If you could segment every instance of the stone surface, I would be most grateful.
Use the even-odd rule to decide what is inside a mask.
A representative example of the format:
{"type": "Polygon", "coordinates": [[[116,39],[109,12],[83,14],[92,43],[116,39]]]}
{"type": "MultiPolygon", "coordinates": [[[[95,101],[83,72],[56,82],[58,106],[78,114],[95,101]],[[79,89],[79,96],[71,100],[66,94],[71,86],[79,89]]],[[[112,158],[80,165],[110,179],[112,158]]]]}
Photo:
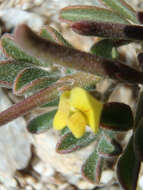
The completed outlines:
{"type": "MultiPolygon", "coordinates": [[[[31,144],[31,137],[28,133],[26,129],[26,124],[25,120],[21,117],[1,127],[0,128],[0,175],[9,175],[13,174],[16,170],[16,169],[20,169],[25,168],[31,156],[31,152],[30,148],[31,144]]],[[[1,89],[0,90],[0,110],[1,112],[13,104],[10,101],[1,89]]]]}
{"type": "Polygon", "coordinates": [[[57,140],[59,139],[59,135],[52,129],[45,133],[37,135],[34,136],[34,142],[36,149],[38,157],[42,160],[47,167],[47,169],[49,165],[66,177],[66,178],[70,183],[75,184],[78,182],[81,177],[81,167],[85,160],[89,155],[92,151],[95,146],[95,144],[93,143],[89,146],[76,152],[68,154],[59,154],[55,152],[57,140]]]}
{"type": "Polygon", "coordinates": [[[13,28],[20,24],[26,23],[28,25],[34,30],[39,31],[39,30],[44,24],[44,17],[43,19],[40,15],[33,13],[29,12],[15,8],[10,8],[6,9],[0,10],[0,16],[3,22],[6,23],[6,26],[8,29],[13,28]],[[17,18],[17,19],[14,18],[18,17],[17,18]],[[34,19],[34,23],[33,21],[34,19]]]}

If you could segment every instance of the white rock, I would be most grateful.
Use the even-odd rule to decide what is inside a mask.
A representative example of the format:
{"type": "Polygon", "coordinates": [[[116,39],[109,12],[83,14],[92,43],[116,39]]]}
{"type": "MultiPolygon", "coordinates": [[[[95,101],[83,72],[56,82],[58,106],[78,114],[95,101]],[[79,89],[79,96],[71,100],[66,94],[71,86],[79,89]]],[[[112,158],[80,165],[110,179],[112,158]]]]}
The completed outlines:
{"type": "Polygon", "coordinates": [[[0,185],[0,190],[7,190],[6,187],[4,187],[1,183],[0,185]]]}
{"type": "Polygon", "coordinates": [[[44,1],[45,0],[35,0],[35,2],[34,2],[36,6],[40,6],[44,1]]]}
{"type": "Polygon", "coordinates": [[[37,183],[36,179],[32,176],[27,176],[25,180],[27,181],[25,182],[29,185],[33,185],[32,186],[36,184],[37,184],[37,183]]]}
{"type": "Polygon", "coordinates": [[[57,189],[56,185],[52,184],[47,184],[47,186],[48,190],[57,190],[57,189]]]}
{"type": "Polygon", "coordinates": [[[32,186],[37,190],[43,190],[44,189],[44,185],[41,183],[37,183],[32,186]]]}
{"type": "Polygon", "coordinates": [[[50,166],[51,167],[46,168],[45,173],[44,171],[43,177],[45,178],[53,176],[55,172],[54,168],[50,166]]]}
{"type": "MultiPolygon", "coordinates": [[[[0,180],[6,188],[16,188],[17,187],[17,183],[16,180],[6,173],[7,174],[0,175],[0,180]]],[[[1,190],[1,187],[0,189],[1,190]]]]}
{"type": "Polygon", "coordinates": [[[109,183],[112,179],[114,175],[114,171],[110,170],[105,170],[107,171],[103,171],[102,173],[100,182],[104,184],[105,184],[109,183]]]}
{"type": "Polygon", "coordinates": [[[78,188],[82,190],[89,189],[93,189],[95,186],[95,184],[93,184],[84,179],[80,180],[77,184],[78,188]]]}
{"type": "Polygon", "coordinates": [[[141,176],[139,180],[139,184],[142,190],[143,190],[143,176],[141,176]]]}
{"type": "MultiPolygon", "coordinates": [[[[31,138],[26,129],[26,124],[25,120],[21,117],[1,127],[0,128],[0,175],[11,175],[16,169],[20,169],[25,168],[31,156],[31,152],[30,148],[31,142],[31,138]]],[[[5,94],[4,94],[2,90],[0,88],[0,112],[6,109],[12,105],[12,104],[5,94]]]]}
{"type": "Polygon", "coordinates": [[[45,169],[43,162],[40,162],[38,163],[34,166],[33,167],[34,170],[40,174],[43,174],[45,169]]]}
{"type": "Polygon", "coordinates": [[[0,16],[2,20],[6,23],[6,27],[9,28],[15,27],[20,24],[23,24],[24,23],[28,25],[34,30],[38,31],[44,24],[44,19],[40,16],[34,13],[29,12],[15,8],[10,8],[8,9],[0,10],[0,16]]]}
{"type": "Polygon", "coordinates": [[[26,187],[25,185],[25,190],[33,190],[33,188],[31,186],[27,185],[26,187]]]}
{"type": "Polygon", "coordinates": [[[56,148],[56,144],[59,138],[59,135],[52,129],[47,132],[47,133],[36,135],[34,136],[36,149],[38,156],[44,163],[47,167],[47,169],[49,165],[66,177],[69,182],[72,178],[72,181],[76,183],[79,178],[80,175],[81,177],[81,167],[85,160],[89,155],[95,147],[95,144],[89,145],[88,147],[84,148],[79,151],[73,153],[65,154],[60,154],[56,153],[55,148],[56,148]]]}

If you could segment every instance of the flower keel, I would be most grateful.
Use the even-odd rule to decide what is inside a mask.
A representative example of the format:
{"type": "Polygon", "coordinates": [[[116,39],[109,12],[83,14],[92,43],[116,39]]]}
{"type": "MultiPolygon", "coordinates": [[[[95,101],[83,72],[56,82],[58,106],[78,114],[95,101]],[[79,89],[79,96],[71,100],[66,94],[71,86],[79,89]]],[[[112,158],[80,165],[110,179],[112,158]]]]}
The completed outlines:
{"type": "Polygon", "coordinates": [[[78,138],[82,137],[84,135],[86,126],[89,125],[94,133],[97,133],[99,126],[100,122],[100,118],[103,107],[103,104],[97,100],[85,90],[79,87],[75,87],[70,91],[65,91],[61,96],[58,110],[54,118],[53,124],[55,129],[60,130],[67,126],[69,127],[75,137],[78,138]]]}

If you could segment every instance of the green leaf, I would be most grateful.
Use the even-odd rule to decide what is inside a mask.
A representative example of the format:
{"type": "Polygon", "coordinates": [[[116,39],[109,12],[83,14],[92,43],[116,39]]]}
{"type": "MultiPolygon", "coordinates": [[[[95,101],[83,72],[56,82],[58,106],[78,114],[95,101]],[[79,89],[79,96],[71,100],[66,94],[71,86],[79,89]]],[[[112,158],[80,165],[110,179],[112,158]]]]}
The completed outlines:
{"type": "Polygon", "coordinates": [[[73,47],[72,46],[68,41],[64,39],[62,35],[55,29],[49,26],[45,26],[47,27],[42,28],[40,34],[40,36],[48,40],[50,40],[59,44],[62,45],[69,47],[73,47]]]}
{"type": "Polygon", "coordinates": [[[87,132],[86,132],[84,136],[78,139],[73,136],[71,132],[69,132],[62,136],[62,138],[60,140],[57,144],[56,151],[61,154],[71,153],[72,152],[78,150],[87,146],[95,140],[97,139],[98,135],[94,135],[93,133],[87,132]]]}
{"type": "Polygon", "coordinates": [[[35,92],[43,88],[46,88],[51,84],[57,80],[57,78],[52,76],[46,71],[39,68],[34,67],[30,67],[23,70],[18,74],[14,82],[14,93],[18,95],[22,95],[26,93],[26,94],[28,93],[35,92]]]}
{"type": "Polygon", "coordinates": [[[25,25],[20,25],[17,29],[14,34],[16,36],[15,40],[18,45],[19,46],[31,55],[38,58],[45,62],[45,67],[47,67],[46,61],[47,62],[52,65],[52,64],[56,64],[65,67],[75,69],[79,71],[81,71],[95,75],[107,77],[120,81],[120,82],[136,84],[138,83],[143,84],[143,73],[136,70],[124,64],[119,61],[114,61],[107,59],[106,59],[84,52],[71,48],[59,45],[50,41],[44,39],[40,37],[32,31],[29,27],[25,25]]]}
{"type": "Polygon", "coordinates": [[[130,20],[137,24],[139,23],[137,19],[136,11],[124,0],[100,0],[102,1],[108,6],[115,12],[119,14],[120,16],[130,20]]]}
{"type": "Polygon", "coordinates": [[[98,153],[103,157],[107,157],[118,156],[120,153],[121,155],[122,149],[119,143],[113,139],[111,139],[107,138],[104,134],[99,142],[98,147],[98,153]]]}
{"type": "Polygon", "coordinates": [[[138,125],[138,121],[139,122],[143,115],[143,91],[140,91],[139,95],[138,96],[138,100],[136,106],[136,110],[135,114],[136,112],[135,117],[134,128],[135,130],[138,125]]]}
{"type": "Polygon", "coordinates": [[[138,157],[142,162],[143,160],[143,118],[141,118],[141,119],[138,123],[138,125],[135,131],[134,136],[134,150],[136,153],[138,157]]]}
{"type": "Polygon", "coordinates": [[[113,102],[108,103],[104,104],[104,106],[101,117],[100,126],[101,127],[107,129],[109,129],[117,131],[126,131],[132,128],[133,128],[133,115],[130,107],[127,105],[123,103],[113,102]]]}
{"type": "MultiPolygon", "coordinates": [[[[24,95],[28,96],[33,94],[41,90],[42,89],[49,87],[52,83],[56,81],[56,79],[53,79],[52,77],[52,79],[48,77],[44,77],[37,79],[33,80],[29,83],[25,84],[25,85],[20,87],[20,88],[16,90],[15,87],[13,91],[15,95],[19,95],[20,96],[24,95]]],[[[16,86],[18,82],[16,82],[15,85],[16,86]]]]}
{"type": "Polygon", "coordinates": [[[52,110],[54,111],[50,111],[47,113],[42,114],[33,119],[29,122],[27,127],[30,132],[33,133],[39,133],[44,132],[49,129],[52,128],[53,124],[53,119],[55,114],[57,110],[52,110]]]}
{"type": "Polygon", "coordinates": [[[117,165],[117,173],[118,179],[123,189],[128,190],[136,190],[138,176],[140,168],[140,162],[135,153],[133,147],[133,138],[132,136],[123,154],[120,158],[117,165]]]}
{"type": "Polygon", "coordinates": [[[117,135],[118,135],[117,131],[115,131],[107,129],[103,128],[105,129],[102,129],[104,136],[105,136],[110,139],[116,139],[117,135]]]}
{"type": "Polygon", "coordinates": [[[98,76],[83,72],[76,72],[74,73],[69,75],[65,75],[67,76],[61,78],[61,79],[58,80],[62,82],[65,81],[65,82],[68,81],[72,81],[73,87],[77,87],[78,86],[84,88],[89,91],[91,90],[95,90],[96,86],[96,82],[97,84],[101,79],[102,81],[102,78],[98,76]]]}
{"type": "Polygon", "coordinates": [[[50,74],[46,71],[39,68],[34,67],[30,67],[28,68],[27,68],[21,71],[21,72],[17,78],[16,81],[16,90],[20,88],[24,85],[31,82],[33,80],[44,77],[49,75],[50,74]]]}
{"type": "Polygon", "coordinates": [[[15,59],[15,60],[32,63],[36,65],[41,65],[41,66],[43,65],[42,61],[39,60],[33,56],[30,55],[21,48],[19,47],[18,46],[15,42],[13,38],[12,40],[11,37],[6,35],[3,35],[3,37],[1,39],[2,46],[7,55],[15,59]]]}
{"type": "Polygon", "coordinates": [[[109,59],[117,59],[118,55],[118,53],[117,49],[114,44],[114,41],[109,39],[106,39],[102,40],[96,43],[91,47],[90,51],[91,53],[96,55],[99,56],[109,59]]]}
{"type": "Polygon", "coordinates": [[[91,21],[104,22],[121,23],[128,23],[128,21],[121,17],[117,14],[113,12],[110,10],[104,8],[100,8],[95,6],[70,6],[62,9],[60,13],[60,18],[65,21],[73,22],[82,21],[91,21]]]}
{"type": "Polygon", "coordinates": [[[102,157],[100,157],[98,153],[97,148],[96,148],[86,161],[82,168],[82,173],[83,177],[84,177],[89,181],[92,183],[94,183],[98,184],[100,181],[101,174],[103,166],[103,162],[104,162],[102,157]]]}
{"type": "MultiPolygon", "coordinates": [[[[60,34],[57,30],[50,26],[45,26],[47,27],[44,27],[41,29],[40,36],[46,39],[59,44],[67,47],[72,47],[72,45],[61,35],[63,34],[60,34]]],[[[66,74],[72,74],[74,71],[71,69],[68,68],[65,70],[66,74]]]]}
{"type": "Polygon", "coordinates": [[[13,83],[15,78],[20,71],[27,67],[31,66],[32,65],[28,63],[20,62],[12,60],[4,60],[6,61],[1,61],[0,64],[0,86],[10,88],[12,88],[13,83]]]}
{"type": "Polygon", "coordinates": [[[57,98],[48,103],[41,106],[41,107],[45,107],[58,106],[59,102],[59,97],[57,97],[57,98]]]}
{"type": "Polygon", "coordinates": [[[61,135],[63,136],[68,133],[71,133],[70,129],[67,127],[63,128],[61,131],[61,135]]]}

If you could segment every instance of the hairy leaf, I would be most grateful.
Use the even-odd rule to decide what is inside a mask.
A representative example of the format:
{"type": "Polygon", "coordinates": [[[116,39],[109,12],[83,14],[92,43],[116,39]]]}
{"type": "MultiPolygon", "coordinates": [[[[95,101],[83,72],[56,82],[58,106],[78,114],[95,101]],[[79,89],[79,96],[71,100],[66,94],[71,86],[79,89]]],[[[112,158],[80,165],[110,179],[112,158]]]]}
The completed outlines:
{"type": "Polygon", "coordinates": [[[133,22],[138,24],[138,23],[135,10],[128,4],[127,3],[125,0],[100,0],[103,2],[108,6],[115,12],[116,12],[121,16],[132,21],[133,21],[133,22]]]}
{"type": "Polygon", "coordinates": [[[84,164],[82,168],[82,173],[83,177],[84,177],[92,183],[97,183],[97,185],[100,181],[101,174],[103,166],[103,158],[99,156],[97,149],[95,150],[94,150],[92,154],[89,157],[84,164]]]}
{"type": "Polygon", "coordinates": [[[91,53],[96,55],[99,56],[109,59],[116,59],[118,57],[118,53],[117,49],[114,44],[113,40],[107,39],[103,39],[105,40],[102,40],[96,43],[91,47],[90,51],[91,53]]]}
{"type": "Polygon", "coordinates": [[[10,39],[12,38],[6,35],[3,35],[3,37],[1,39],[2,46],[7,55],[15,59],[15,60],[32,63],[36,65],[42,65],[44,64],[37,59],[39,58],[35,58],[35,57],[28,54],[29,53],[24,51],[18,46],[16,45],[18,44],[16,44],[14,39],[10,39]]]}
{"type": "Polygon", "coordinates": [[[0,64],[0,86],[10,88],[12,88],[13,83],[16,76],[19,72],[25,68],[30,66],[30,64],[28,63],[20,62],[12,60],[4,60],[6,61],[1,61],[0,64]]]}
{"type": "Polygon", "coordinates": [[[49,129],[52,128],[53,124],[53,118],[57,110],[52,110],[54,111],[50,111],[47,113],[42,114],[33,119],[29,122],[27,127],[30,132],[33,133],[39,133],[44,132],[49,129]]]}
{"type": "Polygon", "coordinates": [[[117,131],[115,131],[107,129],[103,128],[105,129],[102,129],[104,136],[108,137],[106,138],[109,139],[107,138],[112,139],[116,139],[117,133],[118,135],[117,131]]]}
{"type": "Polygon", "coordinates": [[[14,93],[18,95],[22,95],[26,93],[26,94],[28,93],[35,92],[43,88],[46,88],[51,84],[57,80],[57,78],[49,75],[51,74],[46,71],[39,68],[33,67],[30,68],[27,68],[21,71],[17,76],[14,82],[14,93]]]}
{"type": "Polygon", "coordinates": [[[60,140],[57,144],[56,151],[61,154],[71,153],[72,152],[78,150],[87,146],[91,143],[98,138],[98,135],[94,135],[93,133],[87,132],[86,132],[84,136],[80,138],[79,139],[74,137],[71,132],[69,132],[62,136],[62,138],[60,140]]]}
{"type": "Polygon", "coordinates": [[[104,22],[121,23],[128,23],[128,21],[117,14],[115,13],[110,10],[104,8],[100,8],[95,6],[70,6],[62,9],[60,13],[60,18],[65,21],[72,23],[72,22],[83,21],[91,21],[104,22]]]}
{"type": "Polygon", "coordinates": [[[48,40],[50,40],[57,43],[61,45],[64,45],[68,47],[72,47],[72,45],[66,40],[64,38],[57,30],[49,26],[45,26],[47,27],[42,28],[40,34],[40,36],[48,40]]]}
{"type": "Polygon", "coordinates": [[[108,103],[104,104],[104,106],[101,117],[100,126],[101,127],[117,131],[126,131],[132,128],[133,128],[133,115],[131,110],[129,106],[123,103],[113,102],[108,103]]]}
{"type": "Polygon", "coordinates": [[[80,87],[85,88],[89,90],[91,89],[95,89],[96,82],[97,84],[102,78],[88,73],[82,72],[76,72],[76,73],[69,75],[66,76],[61,78],[60,80],[59,78],[59,82],[69,81],[69,82],[71,81],[72,82],[72,86],[75,87],[79,86],[80,87]]]}
{"type": "Polygon", "coordinates": [[[41,106],[41,107],[45,107],[58,106],[59,102],[59,97],[57,97],[57,98],[53,100],[48,103],[41,106]]]}
{"type": "Polygon", "coordinates": [[[107,138],[104,134],[99,142],[98,147],[98,153],[103,157],[107,157],[118,156],[120,153],[121,155],[122,149],[119,143],[113,139],[111,139],[107,138]]]}

